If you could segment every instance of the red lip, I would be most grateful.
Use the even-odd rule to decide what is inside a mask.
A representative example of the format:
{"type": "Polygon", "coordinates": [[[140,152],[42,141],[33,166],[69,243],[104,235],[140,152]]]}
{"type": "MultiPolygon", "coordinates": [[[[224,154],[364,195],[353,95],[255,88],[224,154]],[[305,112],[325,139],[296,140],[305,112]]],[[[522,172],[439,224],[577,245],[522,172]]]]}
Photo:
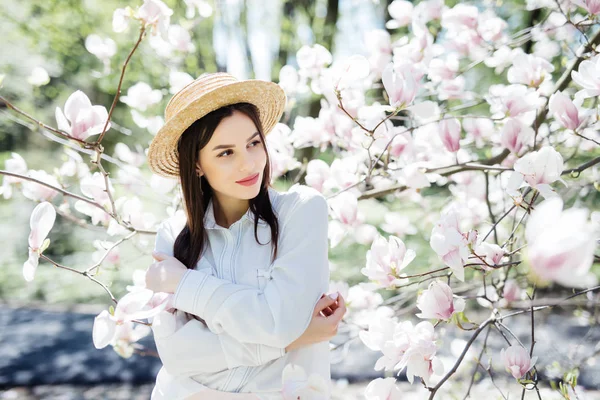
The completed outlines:
{"type": "Polygon", "coordinates": [[[259,174],[257,173],[258,174],[254,174],[243,179],[235,182],[239,183],[249,181],[250,181],[256,178],[259,174]]]}

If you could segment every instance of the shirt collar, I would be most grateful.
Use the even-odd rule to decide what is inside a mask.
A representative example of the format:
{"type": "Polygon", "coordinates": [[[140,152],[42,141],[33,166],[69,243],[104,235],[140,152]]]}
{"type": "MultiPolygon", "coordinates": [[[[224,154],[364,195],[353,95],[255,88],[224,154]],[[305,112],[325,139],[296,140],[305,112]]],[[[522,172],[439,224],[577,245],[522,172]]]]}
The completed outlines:
{"type": "MultiPolygon", "coordinates": [[[[205,229],[227,229],[217,224],[214,216],[213,197],[210,198],[205,214],[205,229]]],[[[245,214],[237,221],[232,224],[230,228],[237,224],[240,224],[247,220],[253,223],[254,221],[254,215],[251,209],[249,207],[245,214]]],[[[268,191],[270,196],[272,205],[273,195],[274,190],[269,186],[268,191]]],[[[262,225],[264,226],[268,225],[267,222],[259,218],[258,225],[262,225]]]]}

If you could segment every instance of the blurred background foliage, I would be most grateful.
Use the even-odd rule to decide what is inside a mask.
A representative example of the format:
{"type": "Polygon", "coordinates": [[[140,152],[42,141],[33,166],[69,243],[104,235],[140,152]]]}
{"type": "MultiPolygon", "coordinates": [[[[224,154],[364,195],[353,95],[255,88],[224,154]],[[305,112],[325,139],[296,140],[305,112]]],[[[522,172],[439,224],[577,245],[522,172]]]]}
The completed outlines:
{"type": "MultiPolygon", "coordinates": [[[[132,24],[127,32],[117,34],[112,31],[112,13],[117,8],[142,4],[115,0],[46,0],[42,2],[3,0],[0,6],[0,73],[5,75],[0,94],[34,117],[52,126],[56,124],[54,113],[56,107],[63,107],[68,96],[76,90],[82,90],[93,102],[109,109],[114,97],[122,65],[137,38],[136,27],[132,24]],[[111,59],[109,72],[104,74],[102,61],[85,49],[85,38],[93,33],[112,38],[117,44],[117,52],[111,59]],[[37,65],[45,68],[50,76],[50,83],[39,87],[29,84],[26,79],[37,65]]],[[[246,61],[248,78],[254,78],[252,47],[248,41],[249,7],[276,7],[280,12],[280,27],[269,33],[278,46],[269,66],[271,80],[278,82],[280,68],[287,64],[295,66],[295,54],[302,45],[323,44],[335,57],[369,53],[362,37],[371,29],[385,29],[385,22],[390,19],[387,8],[391,1],[353,0],[249,0],[208,2],[214,8],[211,16],[185,19],[187,6],[184,1],[163,0],[175,12],[170,21],[189,27],[196,50],[172,60],[160,58],[145,39],[133,57],[123,83],[123,96],[134,83],[146,82],[153,88],[162,88],[163,100],[148,110],[145,115],[161,115],[169,98],[169,70],[175,68],[196,77],[203,73],[228,70],[227,59],[228,40],[237,40],[246,61]],[[228,8],[235,5],[240,11],[238,20],[230,21],[224,17],[228,8]]],[[[5,251],[0,261],[0,301],[21,303],[36,302],[68,304],[109,302],[107,295],[99,286],[80,276],[40,263],[34,282],[27,284],[22,277],[22,264],[27,258],[27,236],[29,232],[29,216],[35,204],[16,192],[12,200],[0,200],[0,230],[5,251]]],[[[50,172],[64,161],[63,144],[46,138],[50,136],[30,122],[12,112],[0,108],[0,167],[14,150],[24,157],[30,169],[43,169],[50,172]]],[[[84,229],[59,216],[49,238],[53,240],[47,254],[61,264],[80,269],[92,265],[93,239],[111,240],[103,230],[84,229]]],[[[119,297],[131,281],[131,273],[136,268],[145,269],[151,261],[150,252],[154,237],[140,235],[140,240],[127,242],[121,246],[121,262],[115,267],[105,267],[99,277],[119,297]]],[[[137,145],[147,146],[153,136],[133,123],[129,107],[119,101],[113,115],[113,127],[103,141],[106,155],[112,155],[115,143],[122,142],[133,148],[137,145]]],[[[360,270],[364,265],[367,246],[356,245],[346,246],[342,243],[330,252],[333,280],[343,280],[352,285],[365,280],[360,270]]],[[[388,209],[381,203],[385,199],[393,211],[399,211],[408,216],[421,232],[430,232],[433,219],[419,220],[418,204],[389,198],[365,201],[360,205],[370,224],[379,225],[388,209]]],[[[543,10],[525,11],[523,1],[499,1],[494,2],[496,12],[508,22],[510,32],[532,25],[544,18],[543,10]]],[[[443,266],[429,247],[428,239],[417,234],[403,238],[408,246],[416,251],[418,258],[411,264],[410,273],[443,266]]],[[[498,75],[485,66],[477,66],[468,73],[469,89],[482,93],[491,84],[504,81],[506,72],[498,75]]],[[[312,95],[297,102],[288,122],[291,128],[295,115],[317,117],[320,108],[319,97],[312,95]]],[[[449,198],[448,187],[429,188],[421,193],[440,208],[449,198]]],[[[144,205],[158,217],[165,216],[165,205],[148,194],[144,205]]],[[[330,162],[336,155],[328,152],[318,154],[317,149],[303,149],[298,159],[318,157],[330,162]]],[[[285,190],[296,175],[293,171],[276,182],[276,188],[285,190]]],[[[379,87],[369,91],[369,101],[385,101],[379,87]]],[[[390,31],[393,41],[409,33],[407,27],[390,31]]],[[[488,105],[482,104],[468,112],[488,114],[488,105]]],[[[117,168],[106,162],[104,167],[115,176],[117,168]]],[[[128,194],[114,181],[117,195],[128,194]]],[[[586,199],[593,204],[599,200],[593,192],[586,199]]],[[[439,34],[439,26],[431,25],[433,35],[439,34]]],[[[565,59],[556,59],[555,66],[564,65],[565,59]]],[[[446,1],[448,7],[459,1],[446,1]]],[[[530,42],[523,45],[528,52],[530,42]]]]}

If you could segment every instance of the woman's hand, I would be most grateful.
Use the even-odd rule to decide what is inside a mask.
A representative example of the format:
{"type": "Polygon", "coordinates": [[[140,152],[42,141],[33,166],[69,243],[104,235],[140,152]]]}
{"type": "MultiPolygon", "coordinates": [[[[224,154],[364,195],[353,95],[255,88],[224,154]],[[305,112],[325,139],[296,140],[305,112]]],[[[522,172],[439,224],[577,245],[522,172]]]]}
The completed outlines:
{"type": "Polygon", "coordinates": [[[149,266],[146,272],[146,279],[145,277],[146,288],[156,292],[174,293],[187,269],[179,260],[174,257],[158,252],[153,252],[152,255],[156,261],[149,266]]]}
{"type": "Polygon", "coordinates": [[[321,299],[316,304],[310,324],[303,334],[296,340],[286,347],[286,352],[308,345],[328,340],[336,335],[339,323],[346,312],[346,308],[344,300],[339,293],[336,299],[329,296],[322,295],[321,299]]]}

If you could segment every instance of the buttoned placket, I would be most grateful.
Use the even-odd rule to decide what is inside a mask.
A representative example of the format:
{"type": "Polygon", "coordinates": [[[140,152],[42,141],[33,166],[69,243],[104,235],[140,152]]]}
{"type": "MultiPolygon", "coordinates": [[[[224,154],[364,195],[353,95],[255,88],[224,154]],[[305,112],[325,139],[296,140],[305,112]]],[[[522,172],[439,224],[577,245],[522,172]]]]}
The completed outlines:
{"type": "MultiPolygon", "coordinates": [[[[244,222],[247,219],[243,217],[228,228],[218,227],[225,238],[225,242],[220,259],[218,268],[221,272],[221,278],[236,283],[234,267],[234,261],[235,253],[240,244],[244,222]]],[[[243,385],[249,373],[249,367],[240,366],[232,370],[227,379],[224,390],[226,391],[237,392],[243,385]]]]}

